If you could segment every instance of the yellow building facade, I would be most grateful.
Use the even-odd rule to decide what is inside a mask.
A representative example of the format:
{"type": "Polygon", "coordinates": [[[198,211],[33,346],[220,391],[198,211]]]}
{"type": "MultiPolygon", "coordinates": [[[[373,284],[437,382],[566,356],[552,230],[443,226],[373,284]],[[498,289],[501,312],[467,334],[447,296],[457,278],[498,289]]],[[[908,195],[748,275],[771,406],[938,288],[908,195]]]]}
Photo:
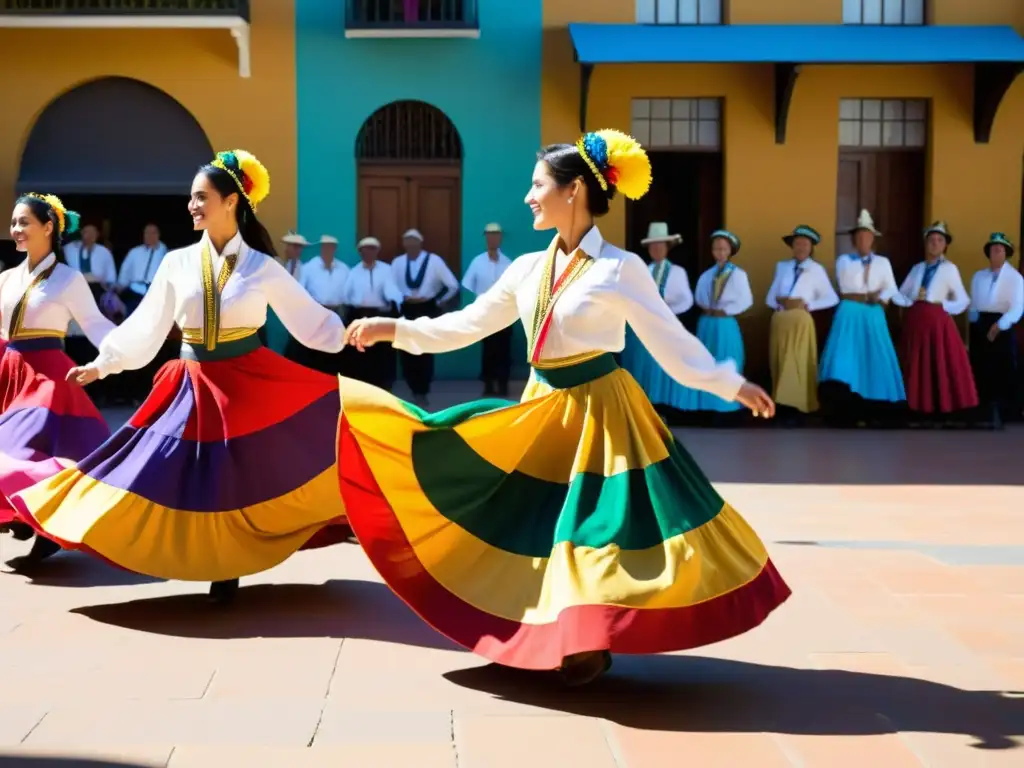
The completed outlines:
{"type": "MultiPolygon", "coordinates": [[[[744,241],[736,262],[748,271],[756,303],[743,322],[753,366],[764,365],[769,311],[764,303],[776,262],[790,256],[780,238],[799,224],[809,224],[824,235],[815,256],[830,269],[858,207],[870,207],[884,235],[891,222],[891,240],[880,238],[877,251],[892,256],[898,281],[920,257],[920,230],[935,218],[947,221],[956,238],[949,255],[966,279],[984,263],[982,245],[993,230],[1020,238],[1024,176],[1024,76],[1014,79],[999,104],[987,143],[978,143],[975,134],[975,64],[941,62],[943,42],[936,44],[938,62],[859,64],[856,49],[840,64],[801,62],[801,45],[792,46],[789,62],[802,65],[792,87],[783,143],[776,140],[776,61],[750,61],[750,50],[717,51],[717,62],[634,63],[652,57],[642,51],[623,50],[607,55],[617,61],[594,64],[587,84],[582,81],[571,24],[635,25],[646,11],[644,0],[549,0],[545,3],[542,99],[542,137],[545,142],[572,141],[580,132],[580,102],[585,95],[585,129],[612,127],[636,133],[655,159],[655,195],[660,167],[670,176],[719,175],[689,192],[662,184],[662,200],[645,207],[617,203],[601,225],[607,238],[636,248],[650,218],[669,221],[685,236],[700,233],[682,261],[691,273],[708,265],[708,230],[724,225],[744,241]],[[673,120],[677,104],[688,118],[662,129],[661,144],[675,144],[676,132],[684,134],[681,146],[657,146],[652,132],[655,101],[673,120]],[[703,126],[693,126],[693,109],[708,107],[708,146],[701,146],[703,126]],[[899,126],[879,122],[868,142],[867,114],[884,110],[899,126]]],[[[827,25],[835,35],[851,33],[843,28],[850,0],[724,0],[718,25],[689,25],[690,42],[705,34],[772,35],[754,25],[776,25],[792,39],[806,39],[792,25],[827,25]]],[[[1024,33],[1024,4],[1017,0],[925,0],[925,25],[906,32],[926,41],[953,25],[989,25],[998,40],[1021,40],[1007,26],[1024,33]]],[[[854,35],[893,34],[893,29],[862,27],[854,35]]],[[[614,49],[615,34],[607,33],[605,48],[614,49]]]]}
{"type": "MultiPolygon", "coordinates": [[[[49,109],[78,88],[116,78],[144,83],[191,114],[213,150],[242,147],[256,154],[272,172],[272,193],[259,213],[271,232],[282,233],[295,224],[297,203],[296,138],[295,12],[292,0],[252,3],[239,3],[238,27],[217,26],[234,20],[212,16],[200,3],[194,15],[158,16],[141,12],[102,19],[78,12],[0,15],[0,71],[6,74],[8,92],[0,127],[0,209],[9,210],[23,178],[23,156],[32,134],[49,109]]],[[[140,105],[128,124],[108,124],[111,153],[130,136],[156,128],[147,122],[146,106],[140,105]]],[[[147,164],[174,149],[163,142],[145,150],[151,156],[128,159],[126,163],[147,164]]],[[[61,138],[73,149],[78,141],[76,116],[72,115],[61,138]]],[[[183,202],[188,192],[189,176],[176,192],[183,202]]],[[[94,125],[103,115],[82,114],[82,120],[94,125]]]]}

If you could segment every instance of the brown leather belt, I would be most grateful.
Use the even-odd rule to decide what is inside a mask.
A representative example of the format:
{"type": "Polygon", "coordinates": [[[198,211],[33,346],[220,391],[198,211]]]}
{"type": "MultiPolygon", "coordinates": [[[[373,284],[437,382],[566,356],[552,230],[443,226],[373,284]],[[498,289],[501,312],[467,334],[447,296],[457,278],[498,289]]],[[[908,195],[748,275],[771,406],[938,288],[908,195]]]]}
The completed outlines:
{"type": "Polygon", "coordinates": [[[436,300],[433,298],[409,297],[404,298],[404,303],[413,304],[418,304],[430,302],[436,300]]]}
{"type": "Polygon", "coordinates": [[[723,310],[719,309],[706,309],[703,314],[710,317],[728,317],[727,313],[723,310]]]}
{"type": "Polygon", "coordinates": [[[842,293],[842,299],[847,300],[854,302],[861,303],[869,303],[868,294],[862,293],[842,293]]]}

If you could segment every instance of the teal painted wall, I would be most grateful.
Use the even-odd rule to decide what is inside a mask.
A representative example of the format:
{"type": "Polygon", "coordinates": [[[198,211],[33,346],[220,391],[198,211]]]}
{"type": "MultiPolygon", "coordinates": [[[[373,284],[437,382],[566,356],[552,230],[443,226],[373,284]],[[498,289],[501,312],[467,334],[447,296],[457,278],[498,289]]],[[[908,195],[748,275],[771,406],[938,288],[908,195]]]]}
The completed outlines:
{"type": "MultiPolygon", "coordinates": [[[[551,234],[533,232],[530,213],[523,200],[528,190],[535,156],[540,143],[542,0],[479,0],[480,39],[348,39],[344,37],[344,0],[296,0],[299,230],[309,238],[328,231],[340,240],[339,256],[350,262],[357,261],[357,198],[356,137],[365,120],[379,108],[397,100],[422,100],[442,110],[457,128],[463,144],[462,191],[462,270],[484,248],[482,229],[490,221],[500,221],[505,229],[504,251],[511,257],[547,246],[551,234]]],[[[479,372],[479,346],[438,357],[437,378],[475,378],[479,372]]],[[[525,370],[525,336],[517,333],[516,361],[525,370]]]]}

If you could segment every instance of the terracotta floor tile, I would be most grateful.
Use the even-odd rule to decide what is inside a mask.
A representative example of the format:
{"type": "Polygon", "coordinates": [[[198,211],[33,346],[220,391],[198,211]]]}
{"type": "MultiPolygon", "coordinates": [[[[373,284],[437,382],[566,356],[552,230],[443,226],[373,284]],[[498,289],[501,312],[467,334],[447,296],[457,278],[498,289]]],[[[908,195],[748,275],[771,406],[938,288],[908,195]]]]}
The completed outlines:
{"type": "Polygon", "coordinates": [[[701,768],[738,768],[745,766],[760,768],[788,768],[792,765],[772,735],[760,733],[701,733],[639,730],[612,725],[611,743],[617,746],[621,761],[630,768],[678,768],[683,763],[701,768]]]}
{"type": "Polygon", "coordinates": [[[167,768],[296,768],[456,768],[455,755],[451,745],[399,745],[380,744],[319,747],[268,748],[247,746],[217,747],[176,746],[167,768]]]}
{"type": "Polygon", "coordinates": [[[794,758],[794,763],[805,768],[863,768],[870,765],[879,768],[921,768],[925,765],[899,735],[894,733],[854,736],[830,735],[826,736],[794,735],[780,735],[778,738],[786,752],[794,758]]]}
{"type": "Polygon", "coordinates": [[[353,711],[329,704],[322,715],[313,742],[314,746],[394,744],[399,745],[432,744],[451,745],[453,715],[448,711],[403,711],[396,709],[384,712],[364,711],[353,711]]]}
{"type": "Polygon", "coordinates": [[[589,719],[554,717],[514,717],[495,716],[456,718],[454,729],[459,768],[564,768],[568,765],[578,765],[590,768],[617,768],[615,757],[609,747],[601,722],[589,719]]]}

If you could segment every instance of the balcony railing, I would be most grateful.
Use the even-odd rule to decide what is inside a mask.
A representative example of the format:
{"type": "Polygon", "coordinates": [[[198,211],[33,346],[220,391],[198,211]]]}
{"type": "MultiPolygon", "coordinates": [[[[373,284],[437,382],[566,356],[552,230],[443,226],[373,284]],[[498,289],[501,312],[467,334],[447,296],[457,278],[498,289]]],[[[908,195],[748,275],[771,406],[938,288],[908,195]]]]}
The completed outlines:
{"type": "Polygon", "coordinates": [[[346,0],[346,31],[381,36],[436,36],[448,33],[476,34],[479,29],[477,9],[477,0],[346,0]]]}
{"type": "Polygon", "coordinates": [[[60,16],[226,16],[241,18],[249,22],[249,0],[0,0],[0,15],[41,17],[60,16]]]}

